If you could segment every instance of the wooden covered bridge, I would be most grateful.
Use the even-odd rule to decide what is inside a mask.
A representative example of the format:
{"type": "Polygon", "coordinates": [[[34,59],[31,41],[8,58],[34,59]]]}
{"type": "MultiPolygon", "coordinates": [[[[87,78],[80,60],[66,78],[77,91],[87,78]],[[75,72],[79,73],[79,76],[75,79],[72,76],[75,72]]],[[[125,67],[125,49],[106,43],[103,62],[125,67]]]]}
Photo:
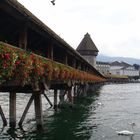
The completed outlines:
{"type": "MultiPolygon", "coordinates": [[[[18,2],[15,0],[1,0],[0,3],[0,67],[0,92],[9,92],[9,123],[11,127],[16,126],[16,93],[32,93],[29,101],[26,107],[20,120],[19,124],[22,125],[29,108],[34,100],[36,122],[38,127],[42,125],[43,120],[42,111],[42,107],[41,94],[43,94],[50,103],[51,106],[52,104],[45,93],[44,95],[44,90],[54,89],[54,107],[57,106],[57,91],[61,90],[65,91],[68,95],[70,102],[71,100],[71,96],[72,88],[74,92],[73,91],[74,97],[84,93],[88,83],[97,83],[104,82],[105,78],[90,64],[76,51],[53,31],[38,19],[34,15],[18,2]]],[[[0,112],[4,125],[6,125],[7,121],[0,105],[0,112]]],[[[65,96],[64,92],[60,92],[61,96],[65,96]]]]}

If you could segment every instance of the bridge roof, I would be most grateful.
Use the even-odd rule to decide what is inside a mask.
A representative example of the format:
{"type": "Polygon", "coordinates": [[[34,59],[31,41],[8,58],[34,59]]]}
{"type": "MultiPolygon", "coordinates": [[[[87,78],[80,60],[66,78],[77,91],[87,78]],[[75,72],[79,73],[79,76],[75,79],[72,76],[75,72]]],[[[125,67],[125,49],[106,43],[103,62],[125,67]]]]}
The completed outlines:
{"type": "Polygon", "coordinates": [[[52,40],[54,40],[60,43],[62,46],[64,48],[69,52],[73,54],[75,57],[76,58],[77,58],[84,62],[98,75],[103,77],[104,76],[91,65],[76,51],[64,40],[59,36],[52,30],[46,25],[41,21],[27,9],[21,4],[16,0],[5,0],[0,2],[1,7],[0,8],[1,9],[5,10],[6,12],[10,14],[14,17],[15,17],[21,21],[27,24],[33,23],[31,24],[35,25],[36,29],[39,30],[45,34],[43,35],[45,35],[49,36],[48,35],[52,37],[52,40]]]}

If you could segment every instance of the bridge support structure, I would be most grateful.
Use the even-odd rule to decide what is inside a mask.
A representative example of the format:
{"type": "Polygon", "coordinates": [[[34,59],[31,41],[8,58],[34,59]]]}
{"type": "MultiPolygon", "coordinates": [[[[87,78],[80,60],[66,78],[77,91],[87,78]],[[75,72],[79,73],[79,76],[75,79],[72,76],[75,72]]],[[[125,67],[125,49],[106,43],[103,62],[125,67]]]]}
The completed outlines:
{"type": "Polygon", "coordinates": [[[55,88],[54,93],[54,109],[57,108],[58,102],[57,97],[58,93],[57,95],[58,92],[55,88]]]}
{"type": "Polygon", "coordinates": [[[16,92],[10,92],[10,97],[9,102],[10,100],[9,107],[9,123],[10,127],[16,127],[16,92]]]}
{"type": "Polygon", "coordinates": [[[3,126],[6,126],[7,125],[7,121],[3,111],[1,105],[0,108],[0,114],[3,122],[3,126]]]}
{"type": "Polygon", "coordinates": [[[41,92],[39,91],[35,91],[33,94],[34,98],[34,102],[35,112],[36,124],[38,129],[42,128],[43,122],[42,106],[41,92]]]}
{"type": "MultiPolygon", "coordinates": [[[[42,94],[49,103],[51,107],[53,106],[55,110],[58,107],[62,108],[66,106],[67,107],[73,107],[74,99],[74,98],[85,97],[87,96],[87,83],[83,82],[79,82],[81,83],[75,83],[71,84],[66,83],[58,84],[56,83],[52,86],[53,85],[49,86],[48,87],[46,83],[43,87],[38,85],[37,83],[34,83],[34,86],[31,91],[27,93],[32,93],[30,98],[25,108],[18,124],[20,126],[22,126],[26,116],[29,110],[31,105],[33,102],[34,100],[34,104],[35,116],[36,124],[38,129],[42,129],[43,127],[43,122],[42,103],[42,96],[41,96],[42,94]],[[50,89],[54,90],[53,103],[51,102],[45,93],[46,91],[50,92],[50,89]],[[58,93],[59,93],[59,99],[58,97],[58,93]],[[60,92],[58,92],[59,90],[60,92]]],[[[16,96],[18,92],[19,91],[14,89],[9,91],[9,126],[13,128],[14,127],[16,127],[16,96]]],[[[0,113],[3,123],[3,125],[7,125],[7,123],[6,118],[0,105],[0,113]]]]}
{"type": "Polygon", "coordinates": [[[87,90],[88,84],[84,83],[78,83],[80,84],[75,84],[74,87],[74,97],[86,97],[87,95],[87,90]]]}

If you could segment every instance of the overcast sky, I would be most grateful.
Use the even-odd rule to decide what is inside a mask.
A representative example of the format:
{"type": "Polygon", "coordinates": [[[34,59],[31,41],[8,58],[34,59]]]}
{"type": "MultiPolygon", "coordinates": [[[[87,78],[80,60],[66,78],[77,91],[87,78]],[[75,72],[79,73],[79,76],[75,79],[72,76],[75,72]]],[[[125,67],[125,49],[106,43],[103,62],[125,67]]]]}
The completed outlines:
{"type": "Polygon", "coordinates": [[[140,0],[56,0],[56,4],[54,7],[49,0],[17,0],[21,3],[49,27],[75,49],[79,44],[82,39],[87,32],[89,33],[93,41],[96,45],[99,50],[99,53],[110,56],[118,56],[129,57],[140,58],[140,0]]]}

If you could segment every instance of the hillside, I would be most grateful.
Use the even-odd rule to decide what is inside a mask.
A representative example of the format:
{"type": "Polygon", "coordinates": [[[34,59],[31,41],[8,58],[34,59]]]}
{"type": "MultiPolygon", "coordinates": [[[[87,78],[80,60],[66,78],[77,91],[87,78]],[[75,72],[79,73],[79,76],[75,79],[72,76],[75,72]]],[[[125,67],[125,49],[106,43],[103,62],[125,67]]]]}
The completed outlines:
{"type": "Polygon", "coordinates": [[[140,59],[131,58],[127,57],[129,58],[125,57],[112,57],[100,54],[97,56],[97,61],[109,62],[118,61],[123,61],[132,65],[135,64],[139,64],[140,66],[140,59]]]}

